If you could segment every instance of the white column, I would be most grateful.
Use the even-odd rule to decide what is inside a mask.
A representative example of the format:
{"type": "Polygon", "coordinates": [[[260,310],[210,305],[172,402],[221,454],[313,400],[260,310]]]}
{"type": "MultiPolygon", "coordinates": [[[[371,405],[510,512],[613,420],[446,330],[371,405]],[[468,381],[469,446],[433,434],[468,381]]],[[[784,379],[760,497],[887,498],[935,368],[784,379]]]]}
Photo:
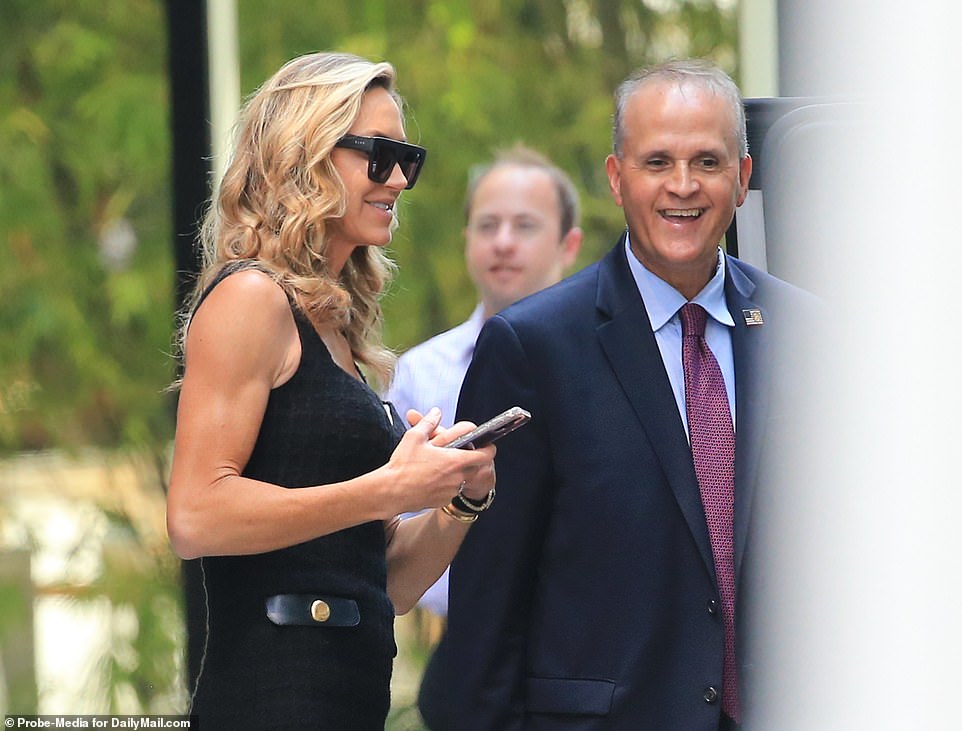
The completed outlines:
{"type": "Polygon", "coordinates": [[[783,94],[841,95],[861,105],[857,126],[815,151],[813,178],[795,181],[800,195],[827,202],[806,224],[815,255],[810,263],[827,301],[815,356],[828,391],[816,410],[825,449],[822,476],[781,500],[785,509],[771,527],[769,545],[774,563],[766,606],[772,663],[763,718],[753,729],[958,729],[958,675],[962,654],[960,558],[962,554],[962,473],[960,469],[962,393],[959,360],[959,254],[962,244],[957,217],[962,188],[955,158],[962,121],[962,46],[958,39],[962,8],[949,0],[780,0],[783,94]]]}
{"type": "Polygon", "coordinates": [[[772,97],[778,95],[778,37],[776,0],[741,0],[739,7],[739,84],[744,97],[772,97]]]}
{"type": "Polygon", "coordinates": [[[211,135],[213,187],[216,189],[226,167],[230,146],[231,135],[240,103],[240,84],[237,11],[236,0],[208,0],[207,7],[211,135]]]}

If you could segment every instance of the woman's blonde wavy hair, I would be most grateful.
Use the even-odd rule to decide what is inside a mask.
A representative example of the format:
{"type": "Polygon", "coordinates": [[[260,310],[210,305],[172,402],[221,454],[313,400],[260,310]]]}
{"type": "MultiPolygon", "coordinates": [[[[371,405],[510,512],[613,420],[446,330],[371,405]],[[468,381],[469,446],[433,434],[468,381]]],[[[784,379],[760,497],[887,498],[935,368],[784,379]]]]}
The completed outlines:
{"type": "Polygon", "coordinates": [[[343,216],[346,209],[346,189],[330,157],[335,142],[347,133],[359,113],[365,91],[378,86],[389,91],[401,107],[403,102],[395,90],[395,70],[389,62],[375,63],[350,54],[323,52],[298,57],[288,62],[250,97],[240,114],[233,153],[215,199],[206,214],[201,231],[202,269],[188,302],[178,336],[181,355],[190,317],[205,289],[227,263],[250,259],[269,272],[316,328],[333,325],[344,332],[356,360],[367,367],[381,385],[388,383],[396,356],[383,345],[380,299],[396,268],[379,246],[358,246],[337,277],[329,270],[326,237],[327,221],[343,216]]]}

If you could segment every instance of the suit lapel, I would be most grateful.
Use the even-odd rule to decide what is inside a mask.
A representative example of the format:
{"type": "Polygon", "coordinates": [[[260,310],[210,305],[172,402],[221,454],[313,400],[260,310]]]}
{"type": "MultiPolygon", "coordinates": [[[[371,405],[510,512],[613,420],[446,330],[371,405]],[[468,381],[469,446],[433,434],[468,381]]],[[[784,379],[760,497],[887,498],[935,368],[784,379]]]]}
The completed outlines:
{"type": "Polygon", "coordinates": [[[735,567],[737,578],[744,553],[762,442],[765,438],[764,427],[768,411],[771,373],[769,368],[772,337],[771,325],[765,324],[767,312],[761,304],[752,298],[756,286],[738,266],[737,261],[727,258],[726,299],[735,324],[732,336],[736,386],[736,433],[734,529],[735,567]],[[748,324],[760,320],[762,324],[748,324]]]}
{"type": "Polygon", "coordinates": [[[662,466],[667,479],[710,574],[714,578],[714,566],[705,518],[689,446],[657,344],[642,300],[625,260],[623,237],[618,245],[600,262],[597,305],[603,319],[597,330],[600,343],[618,380],[662,466]]]}

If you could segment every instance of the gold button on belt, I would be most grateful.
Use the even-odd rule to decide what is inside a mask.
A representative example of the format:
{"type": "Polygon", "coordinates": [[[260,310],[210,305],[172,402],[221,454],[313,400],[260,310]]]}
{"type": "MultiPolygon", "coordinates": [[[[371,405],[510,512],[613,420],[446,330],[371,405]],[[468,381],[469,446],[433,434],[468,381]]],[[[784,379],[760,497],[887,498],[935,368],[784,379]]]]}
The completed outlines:
{"type": "Polygon", "coordinates": [[[265,597],[265,606],[267,617],[274,624],[280,626],[307,626],[323,629],[335,627],[356,627],[360,622],[360,613],[357,601],[351,598],[325,594],[308,593],[304,594],[281,594],[265,597]]]}
{"type": "Polygon", "coordinates": [[[325,601],[318,599],[311,604],[310,610],[311,616],[316,622],[322,623],[327,621],[331,615],[331,608],[325,601]]]}

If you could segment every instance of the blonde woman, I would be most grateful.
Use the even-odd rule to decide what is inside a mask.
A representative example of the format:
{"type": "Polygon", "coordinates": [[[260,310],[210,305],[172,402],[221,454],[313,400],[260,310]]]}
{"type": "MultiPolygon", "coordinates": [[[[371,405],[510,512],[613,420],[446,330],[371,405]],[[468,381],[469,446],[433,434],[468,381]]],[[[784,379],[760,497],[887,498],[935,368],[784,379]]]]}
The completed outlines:
{"type": "Polygon", "coordinates": [[[389,683],[394,653],[393,617],[410,609],[450,562],[470,525],[494,494],[493,446],[472,451],[442,448],[473,425],[439,428],[440,412],[408,413],[409,431],[391,405],[382,403],[361,373],[386,381],[394,360],[381,341],[379,297],[392,271],[383,249],[391,241],[399,195],[416,183],[426,152],[406,141],[393,67],[345,54],[316,53],[289,61],[250,98],[243,111],[233,156],[203,227],[204,265],[180,336],[184,361],[167,516],[171,545],[182,558],[202,557],[209,622],[204,660],[191,707],[205,728],[382,729],[389,706],[389,683]],[[398,514],[437,507],[400,522],[398,514]]]}

